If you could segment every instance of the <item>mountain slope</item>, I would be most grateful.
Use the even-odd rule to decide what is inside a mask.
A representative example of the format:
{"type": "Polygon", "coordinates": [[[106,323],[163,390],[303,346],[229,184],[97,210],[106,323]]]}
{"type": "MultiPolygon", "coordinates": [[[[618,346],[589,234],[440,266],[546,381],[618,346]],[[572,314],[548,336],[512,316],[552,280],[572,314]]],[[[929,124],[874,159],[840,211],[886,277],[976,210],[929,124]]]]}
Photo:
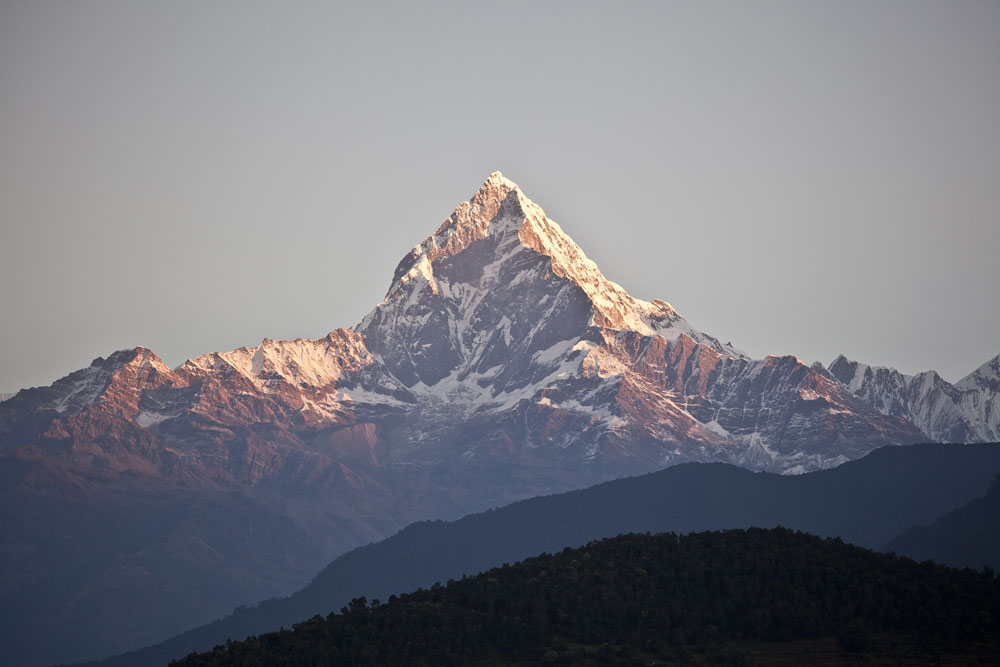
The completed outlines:
{"type": "Polygon", "coordinates": [[[5,664],[37,664],[102,655],[111,646],[139,646],[162,639],[163,633],[184,631],[196,619],[208,622],[231,609],[233,603],[274,595],[302,585],[324,561],[324,548],[267,496],[226,493],[144,477],[96,480],[38,461],[22,461],[18,467],[0,461],[0,523],[4,548],[0,555],[0,578],[5,604],[0,605],[0,637],[5,664]]]}
{"type": "Polygon", "coordinates": [[[386,540],[351,551],[329,564],[308,586],[287,599],[266,601],[254,608],[238,608],[231,616],[147,649],[100,663],[107,667],[158,664],[226,641],[290,626],[315,614],[325,615],[357,597],[380,598],[470,574],[546,551],[553,552],[624,532],[681,532],[782,525],[826,536],[837,536],[865,547],[878,548],[907,527],[928,522],[982,494],[1000,468],[1000,445],[920,445],[906,448],[886,448],[834,469],[794,476],[755,473],[724,464],[686,464],[636,478],[613,481],[584,490],[528,500],[451,522],[436,521],[413,524],[386,540]]]}
{"type": "Polygon", "coordinates": [[[955,567],[979,568],[987,566],[995,571],[1000,570],[1000,477],[996,477],[984,497],[978,498],[938,519],[929,525],[912,528],[893,539],[885,549],[919,560],[931,560],[955,567]]]}
{"type": "Polygon", "coordinates": [[[139,348],[101,359],[47,388],[28,390],[3,403],[0,419],[0,576],[6,584],[0,590],[0,646],[6,659],[25,666],[92,658],[154,642],[197,623],[210,621],[238,604],[295,589],[335,554],[393,531],[406,524],[405,513],[397,510],[403,492],[375,479],[361,464],[347,465],[348,457],[306,449],[279,420],[284,406],[264,395],[255,397],[183,368],[173,372],[149,351],[139,348]],[[50,641],[56,631],[61,642],[50,641]]]}

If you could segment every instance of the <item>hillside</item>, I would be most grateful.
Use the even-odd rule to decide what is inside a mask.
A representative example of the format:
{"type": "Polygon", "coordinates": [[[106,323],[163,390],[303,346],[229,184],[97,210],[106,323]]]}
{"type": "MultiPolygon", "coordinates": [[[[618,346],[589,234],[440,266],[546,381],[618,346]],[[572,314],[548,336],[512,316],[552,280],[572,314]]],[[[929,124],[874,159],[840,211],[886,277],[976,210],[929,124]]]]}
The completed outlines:
{"type": "Polygon", "coordinates": [[[932,560],[955,567],[965,567],[980,568],[986,566],[1000,572],[1000,476],[994,479],[985,497],[978,498],[938,519],[929,525],[912,528],[892,540],[885,548],[918,560],[932,560]]]}
{"type": "Polygon", "coordinates": [[[626,535],[531,559],[385,601],[355,599],[337,615],[317,616],[290,629],[219,646],[214,651],[171,663],[176,667],[208,667],[270,665],[330,665],[609,664],[645,664],[651,660],[688,663],[700,658],[731,663],[752,662],[756,642],[783,642],[837,637],[844,652],[866,653],[891,638],[891,654],[917,664],[920,655],[977,650],[981,659],[1000,647],[1000,582],[992,575],[915,562],[792,531],[755,529],[696,534],[626,535]]]}
{"type": "Polygon", "coordinates": [[[102,662],[107,667],[134,667],[165,662],[194,650],[206,650],[228,638],[237,639],[296,623],[316,614],[324,615],[357,597],[380,598],[476,573],[546,551],[551,552],[626,532],[686,532],[735,528],[783,526],[825,536],[833,536],[877,550],[908,527],[925,524],[983,494],[1000,469],[1000,445],[925,445],[877,450],[866,457],[831,470],[790,477],[749,471],[724,464],[685,464],[640,477],[618,480],[579,491],[532,499],[451,522],[437,521],[415,523],[386,540],[354,550],[332,562],[307,586],[290,598],[270,600],[252,608],[242,607],[224,619],[190,631],[161,644],[102,662]]]}

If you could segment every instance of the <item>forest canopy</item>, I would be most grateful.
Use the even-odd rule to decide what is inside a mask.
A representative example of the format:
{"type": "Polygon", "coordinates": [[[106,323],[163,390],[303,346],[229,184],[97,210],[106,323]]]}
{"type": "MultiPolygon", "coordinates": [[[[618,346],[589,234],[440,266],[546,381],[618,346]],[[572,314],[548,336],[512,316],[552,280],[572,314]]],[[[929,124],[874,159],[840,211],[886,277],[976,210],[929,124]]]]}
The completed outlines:
{"type": "Polygon", "coordinates": [[[1000,631],[1000,583],[991,571],[957,570],[863,549],[845,543],[779,528],[739,530],[690,534],[625,535],[507,565],[476,575],[382,601],[359,598],[326,618],[316,616],[289,629],[235,642],[171,663],[177,667],[216,665],[323,665],[575,663],[586,647],[616,647],[619,655],[654,656],[677,659],[692,650],[716,651],[732,642],[773,641],[837,637],[843,650],[864,651],[876,636],[893,636],[925,649],[952,650],[979,642],[996,644],[1000,631]]]}

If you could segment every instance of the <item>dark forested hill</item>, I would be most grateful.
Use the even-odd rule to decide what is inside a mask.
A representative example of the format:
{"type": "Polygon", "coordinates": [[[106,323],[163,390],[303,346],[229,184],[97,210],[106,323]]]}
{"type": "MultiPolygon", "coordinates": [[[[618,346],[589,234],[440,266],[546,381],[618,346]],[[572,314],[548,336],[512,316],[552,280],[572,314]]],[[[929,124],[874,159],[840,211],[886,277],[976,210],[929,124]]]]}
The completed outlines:
{"type": "Polygon", "coordinates": [[[987,494],[942,517],[928,526],[912,528],[891,541],[886,548],[918,560],[931,560],[953,566],[978,568],[987,566],[1000,571],[1000,475],[991,484],[987,494]]]}
{"type": "Polygon", "coordinates": [[[479,572],[494,566],[628,532],[685,532],[733,528],[785,526],[824,536],[837,536],[859,545],[879,549],[906,528],[927,523],[983,494],[1000,470],[1000,445],[922,445],[902,448],[886,448],[835,469],[791,477],[751,471],[723,464],[687,464],[639,477],[614,481],[584,490],[528,500],[452,522],[423,522],[411,525],[387,540],[351,551],[328,565],[307,587],[289,598],[267,601],[254,608],[239,608],[231,616],[153,647],[105,661],[108,666],[163,664],[174,658],[224,642],[289,626],[317,614],[326,614],[357,597],[380,598],[479,572]]]}
{"type": "Polygon", "coordinates": [[[177,667],[317,665],[585,664],[594,659],[604,664],[645,664],[648,658],[686,663],[698,652],[715,662],[750,662],[757,643],[838,637],[841,649],[862,653],[890,637],[894,656],[959,650],[966,654],[975,645],[984,657],[1000,646],[1000,582],[991,574],[919,563],[784,529],[754,529],[698,534],[625,535],[525,561],[381,602],[355,599],[338,614],[315,617],[288,630],[256,637],[179,661],[177,667]]]}

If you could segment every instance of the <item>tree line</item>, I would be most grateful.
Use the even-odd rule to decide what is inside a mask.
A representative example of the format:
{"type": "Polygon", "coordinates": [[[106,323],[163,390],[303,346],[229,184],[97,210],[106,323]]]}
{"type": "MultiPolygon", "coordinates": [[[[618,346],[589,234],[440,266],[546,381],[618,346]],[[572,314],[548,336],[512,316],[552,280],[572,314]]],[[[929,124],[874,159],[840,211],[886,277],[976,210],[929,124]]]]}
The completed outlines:
{"type": "Polygon", "coordinates": [[[732,642],[775,641],[837,637],[846,650],[865,651],[874,637],[891,635],[927,649],[948,650],[984,641],[1000,646],[1000,584],[992,571],[958,570],[867,550],[841,542],[779,528],[719,531],[692,534],[624,535],[524,561],[382,601],[356,598],[337,613],[314,617],[291,628],[238,641],[170,663],[175,667],[279,665],[362,665],[577,664],[587,646],[613,651],[603,662],[653,655],[680,661],[689,650],[716,651],[732,642]]]}

